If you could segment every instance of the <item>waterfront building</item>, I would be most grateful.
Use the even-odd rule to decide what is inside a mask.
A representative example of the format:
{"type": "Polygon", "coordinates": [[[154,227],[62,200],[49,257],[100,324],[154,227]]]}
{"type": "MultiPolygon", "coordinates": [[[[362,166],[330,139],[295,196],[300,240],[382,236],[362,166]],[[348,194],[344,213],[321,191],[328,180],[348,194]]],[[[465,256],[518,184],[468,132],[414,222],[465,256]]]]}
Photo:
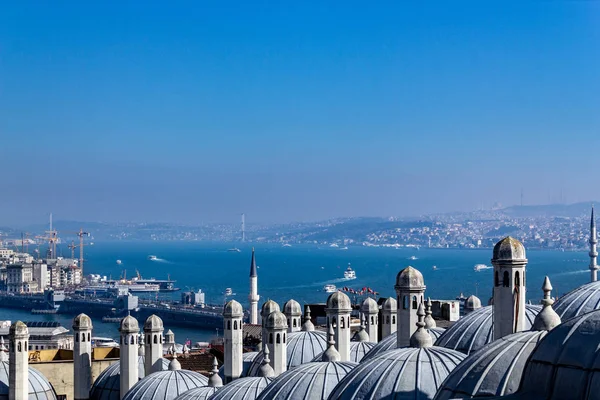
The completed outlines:
{"type": "MultiPolygon", "coordinates": [[[[28,346],[28,350],[32,351],[52,349],[61,349],[68,350],[73,349],[74,338],[65,327],[61,326],[59,322],[45,321],[37,321],[33,322],[24,322],[28,327],[29,335],[28,346]]],[[[11,321],[0,321],[0,337],[8,342],[9,330],[11,325],[11,321]]]]}

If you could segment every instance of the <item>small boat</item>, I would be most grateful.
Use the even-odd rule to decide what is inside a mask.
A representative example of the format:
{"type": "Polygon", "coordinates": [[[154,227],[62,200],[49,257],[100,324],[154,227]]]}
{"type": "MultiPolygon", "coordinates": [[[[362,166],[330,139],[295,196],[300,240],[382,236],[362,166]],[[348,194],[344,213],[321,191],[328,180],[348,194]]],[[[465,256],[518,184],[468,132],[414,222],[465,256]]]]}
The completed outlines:
{"type": "Polygon", "coordinates": [[[157,261],[158,259],[158,257],[154,255],[149,255],[148,258],[148,260],[153,261],[157,261]]]}
{"type": "Polygon", "coordinates": [[[413,255],[414,256],[409,257],[409,260],[417,260],[418,258],[417,257],[413,255]]]}
{"type": "Polygon", "coordinates": [[[334,243],[333,243],[328,247],[334,248],[338,248],[339,246],[338,244],[334,243]]]}
{"type": "Polygon", "coordinates": [[[492,269],[493,267],[485,265],[486,264],[478,264],[474,266],[474,271],[478,272],[487,269],[492,269]]]}
{"type": "Polygon", "coordinates": [[[292,247],[292,245],[287,243],[286,243],[281,246],[283,247],[292,247]]]}
{"type": "Polygon", "coordinates": [[[344,272],[344,278],[348,280],[351,280],[356,279],[356,274],[354,270],[350,267],[350,263],[349,265],[345,271],[344,272]]]}
{"type": "Polygon", "coordinates": [[[235,252],[240,253],[241,251],[240,249],[236,248],[231,248],[226,251],[231,252],[235,252]]]}
{"type": "Polygon", "coordinates": [[[341,250],[348,250],[348,247],[346,246],[343,247],[338,249],[341,250]]]}
{"type": "Polygon", "coordinates": [[[438,269],[437,266],[434,265],[432,268],[433,270],[437,270],[438,269]]]}
{"type": "Polygon", "coordinates": [[[235,292],[234,294],[231,288],[226,288],[224,294],[226,297],[230,296],[234,296],[235,294],[235,292]]]}
{"type": "Polygon", "coordinates": [[[119,258],[117,261],[116,259],[116,264],[119,265],[123,264],[122,263],[122,262],[119,258]]]}
{"type": "Polygon", "coordinates": [[[91,340],[92,347],[119,347],[119,345],[115,340],[111,338],[101,337],[92,337],[91,340]]]}
{"type": "Polygon", "coordinates": [[[336,285],[328,284],[324,286],[323,289],[326,293],[333,293],[337,291],[336,285]]]}

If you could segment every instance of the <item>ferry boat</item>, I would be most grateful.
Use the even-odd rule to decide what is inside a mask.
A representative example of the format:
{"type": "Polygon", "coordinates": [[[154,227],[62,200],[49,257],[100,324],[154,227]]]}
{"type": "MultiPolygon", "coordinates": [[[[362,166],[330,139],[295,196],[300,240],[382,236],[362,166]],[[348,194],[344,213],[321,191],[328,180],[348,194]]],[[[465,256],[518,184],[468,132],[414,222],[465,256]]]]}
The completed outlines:
{"type": "Polygon", "coordinates": [[[123,264],[122,263],[122,262],[119,258],[117,261],[116,259],[116,264],[119,265],[123,264]]]}
{"type": "Polygon", "coordinates": [[[433,270],[437,270],[438,269],[436,265],[435,264],[432,268],[433,270]]]}
{"type": "Polygon", "coordinates": [[[348,280],[351,280],[356,279],[356,274],[354,270],[349,265],[345,271],[344,272],[344,278],[348,280]]]}
{"type": "Polygon", "coordinates": [[[231,248],[226,251],[231,252],[235,252],[240,253],[241,251],[240,249],[236,248],[231,248]]]}
{"type": "Polygon", "coordinates": [[[119,345],[115,340],[111,338],[101,337],[92,337],[91,340],[92,347],[119,347],[119,345]]]}
{"type": "Polygon", "coordinates": [[[417,257],[413,255],[414,256],[409,257],[409,260],[414,260],[412,261],[419,259],[417,257]]]}
{"type": "Polygon", "coordinates": [[[328,284],[324,286],[323,289],[326,293],[335,293],[337,290],[336,286],[332,284],[328,284]]]}
{"type": "Polygon", "coordinates": [[[148,258],[148,260],[153,261],[157,261],[158,259],[158,257],[154,255],[149,255],[148,258]]]}
{"type": "Polygon", "coordinates": [[[486,264],[478,264],[474,266],[474,271],[478,272],[487,269],[492,269],[493,267],[485,265],[486,264]]]}
{"type": "Polygon", "coordinates": [[[227,298],[227,296],[231,296],[235,295],[235,292],[234,294],[231,288],[226,288],[224,294],[227,298]]]}

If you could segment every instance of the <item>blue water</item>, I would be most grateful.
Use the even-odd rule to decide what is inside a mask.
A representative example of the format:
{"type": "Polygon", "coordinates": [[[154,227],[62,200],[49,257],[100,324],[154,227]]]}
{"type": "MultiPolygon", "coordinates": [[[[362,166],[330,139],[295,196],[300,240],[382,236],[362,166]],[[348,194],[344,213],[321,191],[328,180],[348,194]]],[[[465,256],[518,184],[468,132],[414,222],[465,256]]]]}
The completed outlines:
{"type": "MultiPolygon", "coordinates": [[[[308,245],[285,247],[274,245],[259,245],[256,249],[259,289],[262,302],[270,298],[281,304],[292,297],[299,302],[324,302],[328,295],[321,290],[325,284],[331,283],[339,287],[347,286],[357,289],[368,286],[384,296],[393,296],[396,273],[410,264],[423,273],[427,287],[426,295],[438,299],[452,299],[462,292],[466,295],[477,294],[485,304],[491,295],[492,281],[492,269],[474,272],[473,266],[480,263],[490,265],[491,250],[407,249],[352,247],[346,250],[308,245]],[[342,274],[349,262],[357,273],[357,280],[345,281],[342,274]],[[417,260],[409,260],[412,255],[417,260]],[[431,269],[434,264],[438,270],[431,269]]],[[[232,296],[247,307],[248,280],[251,246],[238,244],[241,253],[227,252],[231,244],[213,243],[168,242],[124,243],[120,242],[98,243],[86,247],[85,274],[96,273],[118,278],[125,269],[129,278],[138,270],[144,278],[166,279],[168,274],[182,290],[201,289],[206,293],[207,302],[220,304],[224,301],[223,290],[230,286],[236,295],[232,296]],[[147,255],[156,255],[160,260],[150,262],[147,255]],[[116,264],[117,259],[123,260],[121,265],[116,264]]],[[[555,295],[565,293],[589,280],[587,252],[528,251],[527,281],[528,298],[537,303],[541,297],[541,287],[545,274],[551,278],[555,295]]],[[[40,316],[18,311],[0,309],[0,319],[45,320],[57,320],[70,329],[72,316],[54,315],[40,316]]],[[[194,341],[207,341],[217,332],[173,327],[178,343],[188,338],[194,341]]],[[[117,324],[104,324],[96,319],[94,335],[117,337],[117,324]]],[[[181,292],[159,295],[178,299],[181,292]]]]}

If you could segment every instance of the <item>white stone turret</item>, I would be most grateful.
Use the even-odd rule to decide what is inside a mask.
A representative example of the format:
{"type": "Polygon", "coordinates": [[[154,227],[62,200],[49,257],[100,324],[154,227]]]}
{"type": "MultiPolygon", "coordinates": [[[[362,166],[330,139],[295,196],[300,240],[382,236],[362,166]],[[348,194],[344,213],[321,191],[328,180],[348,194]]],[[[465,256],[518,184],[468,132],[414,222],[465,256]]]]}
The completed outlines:
{"type": "Polygon", "coordinates": [[[162,319],[155,315],[151,315],[145,322],[144,327],[144,353],[145,357],[144,366],[145,376],[147,376],[154,372],[162,371],[163,343],[164,339],[163,336],[164,328],[162,319]]]}
{"type": "Polygon", "coordinates": [[[22,321],[18,321],[11,325],[9,332],[9,400],[28,400],[28,391],[29,385],[28,378],[28,357],[29,359],[28,346],[29,334],[27,326],[22,321]]]}
{"type": "Polygon", "coordinates": [[[362,319],[365,325],[365,329],[368,334],[370,342],[377,343],[378,341],[379,307],[377,303],[373,298],[367,297],[363,302],[361,306],[361,313],[363,317],[362,319]]]}
{"type": "Polygon", "coordinates": [[[224,320],[224,368],[225,384],[240,377],[242,373],[243,361],[243,324],[242,320],[243,316],[243,309],[240,303],[234,300],[231,300],[225,305],[223,314],[224,320]]]}
{"type": "Polygon", "coordinates": [[[493,339],[497,340],[505,336],[525,329],[525,313],[526,297],[525,276],[527,260],[524,246],[517,240],[511,237],[506,237],[495,245],[493,252],[492,264],[494,268],[493,313],[493,339]]]}
{"type": "Polygon", "coordinates": [[[279,305],[274,301],[269,299],[262,305],[261,312],[261,321],[262,327],[261,325],[262,331],[261,329],[262,342],[266,342],[267,335],[266,326],[266,322],[270,314],[276,311],[280,311],[279,305]]]}
{"type": "Polygon", "coordinates": [[[334,333],[334,339],[336,347],[340,355],[341,361],[350,361],[350,335],[351,331],[350,326],[350,314],[352,310],[349,297],[345,294],[339,291],[337,291],[329,296],[325,309],[327,317],[327,326],[332,328],[334,333]]]}
{"type": "Polygon", "coordinates": [[[302,323],[301,321],[302,315],[300,304],[296,301],[292,299],[284,304],[284,313],[287,319],[288,331],[290,333],[300,331],[302,323]]]}
{"type": "Polygon", "coordinates": [[[79,314],[73,321],[72,329],[74,334],[73,357],[74,381],[74,400],[85,400],[89,399],[89,394],[92,383],[92,354],[91,339],[93,326],[90,317],[84,314],[79,314]]]}
{"type": "Polygon", "coordinates": [[[252,247],[252,255],[251,262],[249,280],[250,278],[250,292],[248,297],[250,306],[250,311],[249,324],[258,324],[258,304],[260,297],[258,294],[257,274],[257,270],[255,258],[255,251],[252,247]]]}
{"type": "Polygon", "coordinates": [[[596,223],[594,213],[594,209],[592,205],[590,228],[590,235],[589,242],[590,248],[589,255],[590,259],[590,263],[589,267],[591,275],[590,279],[593,282],[597,281],[597,273],[598,269],[597,260],[598,255],[597,248],[597,242],[598,244],[597,236],[596,223]]]}
{"type": "Polygon", "coordinates": [[[164,346],[165,346],[169,349],[174,348],[176,344],[175,340],[175,336],[174,332],[170,329],[164,334],[164,346]]]}
{"type": "Polygon", "coordinates": [[[276,377],[287,370],[287,323],[286,316],[277,310],[269,315],[266,322],[267,338],[267,346],[269,349],[271,357],[271,364],[276,377]]]}
{"type": "Polygon", "coordinates": [[[139,380],[138,369],[139,323],[131,314],[122,319],[119,327],[120,337],[120,398],[122,399],[125,395],[139,380]]]}
{"type": "Polygon", "coordinates": [[[424,301],[424,293],[426,288],[422,274],[413,267],[409,266],[398,273],[395,288],[397,295],[397,348],[410,346],[410,338],[417,329],[418,315],[418,305],[424,301]]]}
{"type": "Polygon", "coordinates": [[[396,333],[397,329],[397,325],[396,321],[397,315],[397,303],[396,298],[390,297],[383,302],[381,311],[382,317],[381,322],[382,330],[381,328],[382,335],[382,339],[394,333],[396,333]]]}

